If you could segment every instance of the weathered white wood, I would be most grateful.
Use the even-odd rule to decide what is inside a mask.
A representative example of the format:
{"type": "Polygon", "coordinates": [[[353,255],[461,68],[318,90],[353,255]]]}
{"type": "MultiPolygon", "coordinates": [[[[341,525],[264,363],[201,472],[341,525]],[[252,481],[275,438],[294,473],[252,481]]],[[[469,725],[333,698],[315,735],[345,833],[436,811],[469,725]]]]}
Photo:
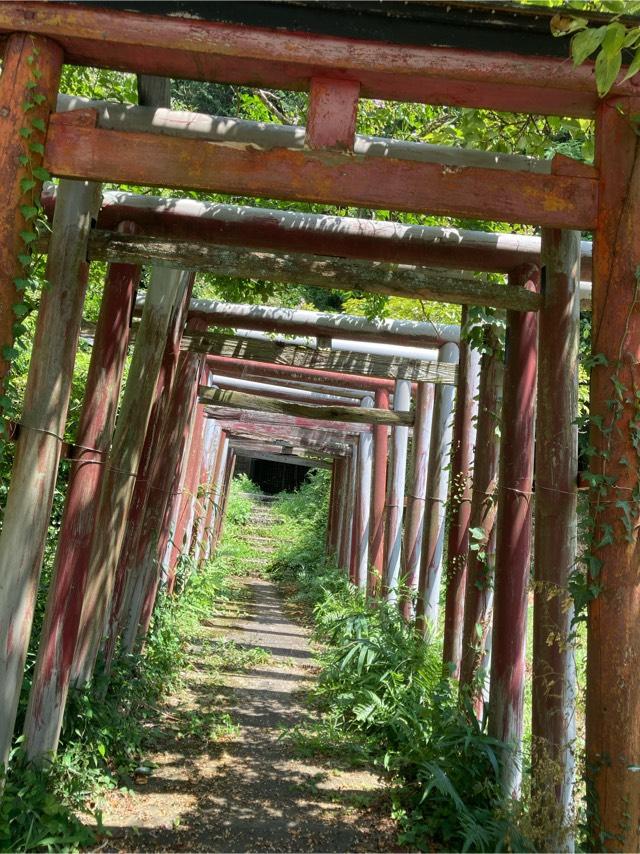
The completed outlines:
{"type": "MultiPolygon", "coordinates": [[[[424,534],[421,558],[417,613],[420,626],[424,627],[428,623],[432,630],[437,625],[445,527],[445,506],[447,498],[449,473],[448,468],[451,445],[454,390],[451,386],[438,386],[435,390],[427,481],[424,523],[424,534]]],[[[457,347],[452,344],[445,344],[440,351],[442,361],[451,361],[458,358],[457,347]]]]}
{"type": "MultiPolygon", "coordinates": [[[[111,230],[113,223],[129,220],[139,223],[147,233],[191,236],[197,225],[199,234],[219,235],[219,242],[265,249],[276,249],[286,245],[298,251],[367,259],[419,264],[424,266],[506,273],[522,263],[540,264],[541,241],[539,236],[466,230],[450,227],[407,225],[390,220],[378,220],[206,202],[183,198],[171,198],[112,191],[104,194],[100,221],[105,221],[111,230]]],[[[592,241],[581,241],[581,275],[589,282],[591,277],[592,241]]],[[[43,200],[48,206],[55,195],[55,187],[49,183],[43,190],[43,200]]]]}
{"type": "Polygon", "coordinates": [[[311,336],[335,339],[409,345],[420,347],[437,346],[448,341],[459,341],[459,327],[429,322],[390,319],[370,320],[364,317],[281,307],[228,303],[214,300],[192,299],[189,312],[205,319],[213,326],[311,336]]]}
{"type": "Polygon", "coordinates": [[[115,573],[124,536],[126,520],[142,452],[171,316],[178,305],[189,280],[188,273],[164,268],[154,268],[140,328],[137,337],[102,487],[96,522],[96,532],[93,544],[80,630],[72,674],[72,682],[78,686],[86,685],[90,680],[111,601],[115,573]]]}
{"type": "Polygon", "coordinates": [[[280,345],[273,342],[208,333],[205,339],[200,338],[198,343],[194,343],[194,336],[183,336],[184,349],[230,358],[264,362],[272,366],[283,366],[365,376],[427,382],[455,384],[457,373],[456,365],[424,361],[417,362],[398,357],[376,356],[364,353],[339,352],[285,344],[280,345]]]}
{"type": "Polygon", "coordinates": [[[316,420],[287,415],[259,412],[259,411],[228,408],[221,406],[212,406],[205,409],[205,416],[214,418],[219,421],[243,422],[247,425],[266,425],[272,428],[276,427],[295,428],[313,431],[321,435],[341,436],[372,432],[372,426],[368,424],[351,424],[346,428],[342,425],[323,421],[320,425],[316,420]]]}
{"type": "MultiPolygon", "coordinates": [[[[60,94],[58,98],[58,112],[88,108],[97,110],[99,128],[141,133],[152,133],[221,142],[248,144],[261,150],[270,150],[276,148],[305,149],[306,128],[302,126],[280,125],[191,112],[113,103],[60,94]]],[[[479,150],[427,144],[357,134],[354,141],[353,154],[441,164],[452,167],[478,167],[523,172],[551,174],[551,160],[543,160],[521,155],[496,153],[479,150]]]]}
{"type": "MultiPolygon", "coordinates": [[[[372,432],[359,433],[358,442],[357,504],[356,545],[356,582],[361,591],[366,591],[367,585],[369,545],[373,456],[373,439],[372,432]]],[[[370,409],[374,407],[374,397],[365,397],[361,402],[361,407],[370,409]]]]}
{"type": "Polygon", "coordinates": [[[253,426],[247,427],[224,421],[221,424],[227,435],[232,438],[248,441],[267,442],[284,448],[295,447],[303,449],[315,450],[335,455],[350,455],[354,438],[349,442],[297,432],[292,432],[288,429],[277,432],[262,430],[253,426]]]}
{"type": "Polygon", "coordinates": [[[279,385],[214,374],[210,378],[210,384],[222,389],[230,391],[240,391],[267,397],[280,398],[297,401],[304,403],[319,404],[358,405],[358,399],[344,396],[323,393],[311,390],[289,388],[279,385]]]}
{"type": "Polygon", "coordinates": [[[77,181],[61,181],[53,226],[47,268],[48,287],[42,293],[22,413],[22,426],[17,444],[0,540],[0,767],[7,762],[15,722],[53,498],[69,401],[75,356],[79,337],[83,305],[87,282],[86,249],[92,218],[96,216],[100,203],[100,185],[77,181]]]}
{"type": "Polygon", "coordinates": [[[390,412],[386,410],[370,409],[366,410],[354,407],[338,406],[317,406],[261,397],[240,392],[226,391],[201,385],[198,392],[202,403],[241,409],[253,409],[258,411],[297,416],[314,419],[352,423],[401,425],[410,426],[413,422],[413,415],[407,411],[390,412]]]}
{"type": "Polygon", "coordinates": [[[404,264],[336,258],[330,256],[283,252],[272,252],[213,244],[202,241],[163,237],[131,236],[101,230],[95,232],[90,241],[89,256],[92,260],[113,261],[138,264],[149,262],[192,270],[213,272],[216,276],[235,278],[254,278],[278,282],[332,289],[342,288],[414,298],[526,311],[537,311],[542,301],[541,296],[524,290],[509,289],[469,273],[404,264]]]}
{"type": "MultiPolygon", "coordinates": [[[[403,517],[409,429],[405,426],[395,426],[391,433],[391,458],[390,481],[387,505],[385,555],[385,577],[386,599],[391,602],[397,601],[400,578],[403,517]]],[[[411,384],[405,380],[397,380],[394,397],[394,414],[397,416],[409,411],[411,398],[411,384]]]]}

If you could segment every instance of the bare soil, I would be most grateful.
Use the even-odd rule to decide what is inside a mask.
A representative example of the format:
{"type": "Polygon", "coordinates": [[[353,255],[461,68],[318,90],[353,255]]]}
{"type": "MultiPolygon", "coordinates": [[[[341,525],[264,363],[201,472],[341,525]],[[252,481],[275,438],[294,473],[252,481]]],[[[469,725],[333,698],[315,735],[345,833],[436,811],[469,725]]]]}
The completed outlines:
{"type": "Polygon", "coordinates": [[[186,686],[173,696],[168,696],[159,718],[155,752],[147,758],[153,767],[149,776],[139,773],[128,792],[111,792],[104,806],[104,823],[108,833],[99,849],[105,851],[208,851],[217,852],[280,851],[329,852],[398,850],[394,823],[388,818],[389,807],[383,784],[372,772],[337,766],[336,760],[301,759],[295,744],[281,733],[310,719],[316,714],[304,701],[318,674],[307,629],[290,615],[273,583],[251,575],[240,582],[238,601],[208,621],[193,648],[193,667],[186,675],[186,686]],[[244,648],[261,647],[270,654],[268,660],[245,671],[211,674],[210,648],[221,635],[244,648]],[[222,736],[207,731],[207,723],[223,714],[228,713],[234,725],[222,736]]]}

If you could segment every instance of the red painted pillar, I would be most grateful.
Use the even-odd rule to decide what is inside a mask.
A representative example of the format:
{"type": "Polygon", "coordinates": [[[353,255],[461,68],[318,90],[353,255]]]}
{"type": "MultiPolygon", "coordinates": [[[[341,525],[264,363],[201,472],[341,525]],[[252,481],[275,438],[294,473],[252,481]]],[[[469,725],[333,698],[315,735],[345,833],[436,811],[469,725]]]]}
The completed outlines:
{"type": "MultiPolygon", "coordinates": [[[[55,752],[61,727],[80,620],[98,498],[104,470],[103,462],[110,445],[127,351],[131,313],[140,274],[140,267],[113,263],[108,269],[92,351],[67,492],[51,583],[49,589],[25,725],[25,740],[30,757],[44,756],[55,752]]],[[[119,231],[131,234],[135,228],[126,226],[119,231]]]]}
{"type": "MultiPolygon", "coordinates": [[[[388,450],[388,442],[389,430],[386,425],[375,425],[373,429],[373,485],[371,501],[371,518],[370,567],[368,581],[368,591],[371,596],[379,595],[384,569],[385,517],[385,507],[387,480],[388,450]]],[[[381,409],[389,409],[389,389],[376,389],[375,394],[375,407],[381,409]]]]}
{"type": "MultiPolygon", "coordinates": [[[[25,266],[20,259],[31,252],[20,233],[30,231],[33,219],[26,220],[23,208],[39,205],[42,182],[32,171],[41,165],[42,155],[36,148],[44,142],[50,111],[55,110],[59,79],[64,56],[63,48],[53,41],[38,35],[16,33],[9,35],[4,49],[2,73],[0,77],[0,184],[3,196],[0,208],[0,396],[4,395],[5,379],[10,367],[11,353],[19,320],[14,311],[14,305],[23,303],[23,295],[16,285],[16,279],[24,278],[25,266]],[[23,183],[26,179],[34,185],[25,191],[23,183]],[[27,112],[23,107],[24,103],[32,104],[27,112]]],[[[0,438],[2,438],[4,426],[0,409],[0,438]]]]}
{"type": "Polygon", "coordinates": [[[173,547],[169,565],[170,569],[170,574],[174,573],[178,560],[190,544],[193,519],[193,506],[197,491],[202,450],[205,418],[203,404],[197,404],[194,416],[194,422],[184,483],[184,489],[181,498],[179,513],[173,539],[173,547]]]}
{"type": "MultiPolygon", "coordinates": [[[[459,351],[459,363],[451,449],[451,463],[448,512],[449,520],[447,547],[446,591],[443,650],[443,661],[455,678],[459,677],[462,646],[463,620],[469,543],[469,525],[471,505],[471,480],[476,429],[475,424],[479,375],[479,352],[471,347],[466,340],[461,340],[459,351]]],[[[467,324],[467,309],[463,306],[461,320],[461,330],[467,324]]]]}
{"type": "Polygon", "coordinates": [[[403,596],[401,607],[404,618],[409,621],[412,617],[414,608],[411,593],[417,590],[419,575],[423,535],[429,449],[433,408],[434,388],[432,383],[422,382],[418,384],[412,442],[413,469],[411,483],[408,492],[408,498],[405,527],[403,584],[407,595],[403,596]]]}
{"type": "Polygon", "coordinates": [[[333,459],[332,464],[330,486],[330,491],[328,503],[327,523],[325,545],[325,550],[327,555],[333,555],[335,548],[335,525],[336,499],[336,483],[337,459],[333,459]]]}
{"type": "Polygon", "coordinates": [[[635,118],[640,112],[640,98],[600,101],[596,119],[596,164],[599,176],[598,227],[595,237],[593,260],[594,277],[592,327],[591,412],[590,443],[595,451],[591,459],[590,517],[593,525],[592,540],[587,546],[586,587],[595,597],[589,603],[588,624],[586,745],[589,792],[589,821],[592,850],[640,850],[640,649],[640,515],[638,501],[639,462],[638,445],[640,370],[640,326],[638,270],[640,266],[640,141],[635,118]]]}
{"type": "MultiPolygon", "coordinates": [[[[525,654],[527,611],[527,595],[531,557],[531,511],[533,476],[534,427],[537,365],[537,313],[508,311],[507,316],[507,329],[503,397],[502,440],[498,494],[497,532],[489,722],[489,733],[510,746],[504,762],[503,783],[506,794],[517,793],[520,784],[519,755],[521,747],[525,669],[525,654]]],[[[524,264],[509,274],[509,286],[537,290],[539,286],[539,270],[524,264]]]]}
{"type": "MultiPolygon", "coordinates": [[[[479,400],[470,520],[470,528],[483,532],[472,539],[468,562],[468,575],[465,593],[464,617],[460,677],[461,685],[471,686],[483,662],[487,638],[491,630],[494,574],[494,557],[490,545],[495,529],[499,451],[500,447],[499,422],[502,393],[502,363],[500,355],[496,353],[497,343],[492,336],[487,335],[487,351],[483,354],[481,362],[479,400]]],[[[473,699],[478,717],[482,718],[483,696],[481,689],[473,699]]]]}

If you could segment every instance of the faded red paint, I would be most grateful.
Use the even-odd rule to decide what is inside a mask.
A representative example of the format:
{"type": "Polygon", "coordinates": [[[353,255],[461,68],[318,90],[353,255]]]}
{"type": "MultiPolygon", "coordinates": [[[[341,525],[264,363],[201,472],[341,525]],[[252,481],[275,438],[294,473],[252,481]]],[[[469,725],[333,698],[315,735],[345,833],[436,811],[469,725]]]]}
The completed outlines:
{"type": "MultiPolygon", "coordinates": [[[[371,502],[370,549],[368,587],[369,595],[378,596],[384,569],[385,498],[386,498],[389,429],[383,425],[375,425],[373,429],[373,478],[371,502]]],[[[385,388],[380,388],[375,391],[375,407],[381,409],[389,409],[389,390],[385,388]]]]}
{"type": "MultiPolygon", "coordinates": [[[[15,34],[10,36],[4,48],[2,75],[0,77],[0,180],[3,196],[0,212],[0,397],[3,393],[4,379],[10,367],[9,361],[3,355],[4,349],[13,347],[15,334],[13,327],[17,320],[12,306],[22,301],[22,295],[16,288],[14,280],[23,276],[24,271],[17,256],[24,252],[24,244],[19,235],[28,226],[19,206],[31,203],[21,189],[21,180],[32,177],[32,170],[41,164],[41,154],[28,147],[28,143],[43,143],[45,133],[34,129],[28,141],[19,134],[25,120],[21,105],[26,97],[27,85],[36,82],[35,92],[44,97],[42,103],[30,108],[30,120],[41,120],[46,127],[51,109],[55,110],[57,90],[63,58],[62,48],[53,41],[37,36],[15,34]],[[38,51],[37,67],[42,76],[34,82],[31,60],[34,50],[38,51]],[[29,165],[23,166],[18,159],[28,153],[29,165]]],[[[39,197],[42,182],[38,180],[32,192],[35,199],[39,197]]]]}
{"type": "MultiPolygon", "coordinates": [[[[503,782],[508,794],[519,788],[518,754],[522,735],[525,663],[527,596],[531,555],[531,513],[533,478],[534,424],[537,368],[537,314],[507,312],[507,328],[498,504],[489,724],[491,735],[513,746],[505,764],[503,782]]],[[[509,278],[509,286],[539,290],[539,270],[525,265],[513,271],[509,278]]]]}
{"type": "MultiPolygon", "coordinates": [[[[403,570],[404,586],[410,591],[417,590],[420,566],[420,558],[422,547],[429,449],[434,392],[433,384],[419,383],[415,406],[416,420],[414,427],[412,441],[413,467],[413,479],[407,494],[407,507],[405,515],[404,564],[403,570]]],[[[413,612],[412,600],[406,595],[401,603],[401,611],[406,620],[411,619],[413,612]]]]}
{"type": "MultiPolygon", "coordinates": [[[[126,357],[132,306],[140,276],[140,268],[129,265],[111,264],[108,269],[92,350],[81,415],[71,456],[72,462],[53,573],[49,591],[33,680],[26,725],[28,747],[32,743],[36,753],[54,751],[57,746],[57,733],[55,743],[39,744],[42,737],[51,742],[52,737],[41,733],[44,717],[57,717],[57,731],[61,725],[80,622],[98,498],[104,471],[103,463],[110,444],[126,357]],[[45,695],[50,703],[45,713],[43,705],[45,695]],[[51,708],[52,690],[55,694],[55,705],[51,708]],[[50,685],[55,678],[55,689],[50,685]]],[[[120,230],[132,231],[134,227],[125,223],[120,230]]]]}
{"type": "Polygon", "coordinates": [[[53,114],[47,137],[44,165],[55,176],[256,197],[401,211],[525,223],[561,228],[592,229],[596,224],[597,181],[595,177],[549,174],[473,167],[455,169],[440,164],[330,152],[279,148],[264,150],[252,146],[161,135],[89,128],[75,125],[66,113],[53,114]]]}
{"type": "MultiPolygon", "coordinates": [[[[460,342],[458,377],[452,437],[450,472],[450,493],[448,537],[447,541],[446,592],[444,623],[443,658],[444,664],[450,667],[454,679],[459,677],[462,648],[465,591],[467,580],[467,566],[469,550],[469,532],[471,505],[471,481],[476,430],[475,426],[479,372],[479,355],[464,339],[460,342]]],[[[462,308],[461,327],[466,324],[467,308],[462,308]]]]}
{"type": "Polygon", "coordinates": [[[305,144],[311,149],[329,148],[338,150],[349,151],[353,149],[356,126],[360,86],[360,82],[327,77],[314,77],[311,81],[309,104],[306,129],[305,144]]]}

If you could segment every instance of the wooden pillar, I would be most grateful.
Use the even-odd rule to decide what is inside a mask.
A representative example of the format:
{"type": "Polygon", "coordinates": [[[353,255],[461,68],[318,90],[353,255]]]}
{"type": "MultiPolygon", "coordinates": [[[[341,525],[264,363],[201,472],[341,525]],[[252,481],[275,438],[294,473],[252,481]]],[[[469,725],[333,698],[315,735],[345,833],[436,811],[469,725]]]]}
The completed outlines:
{"type": "Polygon", "coordinates": [[[0,721],[0,765],[6,764],[14,726],[31,628],[36,596],[50,517],[67,413],[88,274],[86,256],[89,231],[100,204],[100,186],[79,181],[63,181],[60,185],[47,262],[48,288],[42,292],[24,400],[20,434],[17,441],[9,491],[0,538],[0,682],[3,700],[0,721]]]}
{"type": "MultiPolygon", "coordinates": [[[[373,482],[371,504],[370,566],[368,584],[369,595],[374,596],[378,595],[383,577],[384,568],[385,520],[385,507],[387,479],[389,428],[384,425],[374,425],[373,430],[373,482]]],[[[389,409],[389,393],[387,389],[378,389],[375,393],[375,408],[389,409]]]]}
{"type": "MultiPolygon", "coordinates": [[[[490,333],[486,338],[486,348],[481,360],[479,400],[470,520],[470,529],[478,533],[471,539],[468,563],[468,575],[465,593],[464,618],[460,675],[461,685],[471,686],[482,664],[491,627],[494,574],[494,562],[490,544],[494,533],[497,504],[497,486],[500,440],[499,424],[502,393],[502,360],[497,350],[498,344],[490,333]]],[[[482,716],[483,695],[480,689],[473,700],[479,720],[482,716]]]]}
{"type": "MultiPolygon", "coordinates": [[[[445,510],[448,488],[448,468],[451,443],[454,386],[438,384],[435,390],[427,480],[423,541],[420,565],[420,572],[416,610],[416,625],[419,631],[426,632],[428,623],[434,629],[438,618],[445,524],[445,510]]],[[[449,343],[440,347],[439,360],[445,362],[455,362],[459,356],[456,344],[449,343]]]]}
{"type": "MultiPolygon", "coordinates": [[[[98,499],[104,471],[103,461],[109,450],[116,414],[129,337],[129,327],[135,293],[140,277],[140,267],[113,263],[108,269],[92,350],[61,525],[25,722],[25,740],[29,758],[45,757],[56,752],[63,717],[84,594],[98,499]]],[[[131,227],[125,226],[120,231],[131,232],[131,227]]]]}
{"type": "Polygon", "coordinates": [[[189,284],[190,276],[177,270],[157,267],[153,269],[120,410],[103,480],[96,520],[96,532],[93,540],[88,579],[72,675],[73,683],[79,686],[86,685],[91,676],[111,604],[115,575],[124,538],[126,521],[143,449],[167,338],[169,323],[189,284]]]}
{"type": "Polygon", "coordinates": [[[200,554],[200,563],[202,564],[209,559],[212,526],[215,513],[215,485],[216,469],[219,453],[221,441],[221,426],[215,421],[214,432],[208,475],[206,500],[200,554]]]}
{"type": "Polygon", "coordinates": [[[330,490],[328,502],[327,522],[325,544],[325,551],[327,556],[333,555],[335,551],[335,517],[337,506],[336,490],[337,482],[337,457],[332,460],[330,484],[330,490]]]}
{"type": "MultiPolygon", "coordinates": [[[[55,110],[59,79],[64,56],[61,45],[37,35],[16,33],[9,35],[4,50],[2,72],[0,76],[0,184],[3,193],[0,209],[0,398],[5,394],[5,378],[10,368],[16,331],[21,316],[13,307],[23,303],[21,280],[28,273],[31,241],[26,242],[24,234],[33,231],[34,217],[39,207],[42,184],[42,152],[50,111],[55,110]]],[[[0,410],[0,439],[4,437],[3,406],[0,410]]]]}
{"type": "Polygon", "coordinates": [[[358,503],[359,499],[358,490],[359,453],[358,440],[353,441],[353,457],[350,478],[348,503],[349,515],[349,547],[348,570],[349,577],[352,583],[356,584],[357,533],[358,503]]]}
{"type": "MultiPolygon", "coordinates": [[[[501,433],[501,448],[498,496],[496,558],[489,719],[489,734],[510,745],[503,765],[503,784],[506,794],[518,793],[520,784],[520,768],[519,755],[521,746],[524,686],[527,607],[527,591],[530,571],[531,519],[537,352],[537,315],[532,312],[508,311],[507,317],[506,346],[501,433]]],[[[537,290],[539,285],[539,270],[524,264],[509,274],[509,286],[537,290]]]]}
{"type": "MultiPolygon", "coordinates": [[[[549,788],[548,762],[554,763],[558,775],[555,792],[562,815],[566,815],[571,805],[573,787],[575,723],[575,668],[573,643],[570,639],[573,605],[568,583],[575,568],[577,548],[577,515],[578,440],[576,419],[578,412],[578,366],[580,323],[579,287],[580,281],[580,232],[544,229],[542,233],[542,274],[544,305],[539,314],[539,343],[535,470],[534,615],[532,699],[532,750],[534,785],[549,788]],[[536,780],[536,773],[547,767],[546,778],[536,780]]],[[[564,843],[562,829],[558,829],[547,841],[552,847],[560,849],[564,843]]]]}
{"type": "Polygon", "coordinates": [[[343,524],[346,482],[348,467],[348,459],[345,457],[341,457],[336,460],[337,468],[336,475],[337,479],[336,484],[336,494],[335,503],[336,507],[335,522],[335,556],[336,564],[340,566],[341,564],[340,560],[341,556],[344,531],[343,524]]]}
{"type": "Polygon", "coordinates": [[[638,569],[640,563],[638,491],[639,469],[638,439],[640,371],[640,286],[637,273],[640,265],[640,144],[635,118],[640,111],[640,99],[601,101],[596,118],[596,164],[600,176],[598,222],[593,251],[593,291],[590,443],[595,452],[591,459],[590,517],[593,530],[586,552],[586,591],[595,597],[589,602],[587,673],[586,736],[591,846],[596,850],[637,851],[640,847],[640,666],[640,575],[638,569]]]}
{"type": "MultiPolygon", "coordinates": [[[[180,355],[180,345],[194,280],[194,273],[187,274],[185,284],[171,316],[160,369],[156,383],[155,394],[147,426],[142,453],[127,515],[125,532],[116,569],[106,633],[106,639],[102,647],[105,689],[118,639],[126,623],[125,616],[129,611],[132,599],[138,590],[140,566],[146,543],[143,533],[149,502],[153,505],[166,494],[166,481],[157,482],[157,469],[162,463],[166,452],[159,449],[165,429],[171,429],[168,411],[180,355]]],[[[123,641],[121,651],[126,654],[132,651],[123,641]]]]}
{"type": "Polygon", "coordinates": [[[221,447],[219,459],[217,465],[216,481],[214,493],[214,499],[216,507],[213,531],[212,536],[211,550],[214,550],[218,542],[220,536],[222,524],[224,507],[224,501],[225,479],[229,455],[231,450],[228,435],[223,431],[221,439],[221,447]]]}
{"type": "MultiPolygon", "coordinates": [[[[373,442],[372,432],[364,432],[359,435],[358,444],[358,493],[356,539],[357,556],[356,561],[356,584],[361,590],[366,591],[367,587],[370,523],[371,491],[372,484],[373,442]]],[[[360,405],[366,408],[371,408],[375,405],[373,397],[368,396],[363,398],[360,405]]]]}
{"type": "Polygon", "coordinates": [[[434,398],[434,387],[432,383],[422,382],[418,384],[412,440],[412,454],[413,460],[411,484],[408,490],[408,499],[405,529],[404,564],[404,584],[408,590],[402,601],[402,612],[405,619],[410,620],[413,615],[415,604],[412,598],[417,590],[418,585],[422,547],[429,452],[434,398]]]}
{"type": "MultiPolygon", "coordinates": [[[[462,338],[459,348],[459,362],[451,450],[451,464],[448,511],[446,594],[444,624],[443,661],[455,679],[459,677],[462,642],[465,594],[469,545],[469,531],[471,503],[471,486],[476,425],[480,353],[462,338]]],[[[467,324],[467,308],[463,306],[461,320],[461,329],[467,324]]]]}
{"type": "Polygon", "coordinates": [[[194,494],[197,489],[197,485],[205,419],[204,414],[204,408],[202,404],[196,404],[193,419],[187,459],[187,463],[180,502],[178,515],[171,545],[171,553],[169,561],[169,568],[170,578],[174,575],[179,559],[188,547],[190,540],[194,494]]]}
{"type": "MultiPolygon", "coordinates": [[[[387,601],[395,602],[398,596],[398,587],[400,583],[402,534],[408,441],[409,428],[402,426],[392,428],[390,482],[388,492],[385,537],[385,589],[387,601]]],[[[394,400],[394,411],[401,412],[410,411],[411,383],[405,380],[397,380],[395,385],[394,400]]]]}
{"type": "Polygon", "coordinates": [[[341,530],[339,560],[339,566],[343,569],[348,572],[351,552],[352,520],[353,519],[352,492],[353,475],[356,457],[354,452],[347,460],[344,479],[341,504],[341,518],[340,520],[341,530]]]}

